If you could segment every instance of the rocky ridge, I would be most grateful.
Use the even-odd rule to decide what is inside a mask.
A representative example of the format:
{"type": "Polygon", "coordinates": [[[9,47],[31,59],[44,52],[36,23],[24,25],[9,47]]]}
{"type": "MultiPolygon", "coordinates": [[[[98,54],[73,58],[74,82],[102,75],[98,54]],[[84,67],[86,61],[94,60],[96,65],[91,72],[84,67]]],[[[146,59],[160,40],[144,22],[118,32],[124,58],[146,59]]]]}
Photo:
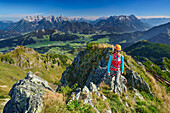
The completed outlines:
{"type": "MultiPolygon", "coordinates": [[[[59,91],[61,86],[65,86],[74,87],[75,84],[78,84],[79,88],[77,88],[76,92],[74,92],[73,91],[71,100],[69,102],[75,99],[79,100],[83,98],[84,96],[84,104],[88,103],[95,109],[97,113],[100,112],[94,106],[93,102],[91,101],[93,100],[92,95],[94,94],[104,99],[105,101],[107,98],[103,93],[99,93],[100,88],[103,83],[110,86],[111,88],[111,76],[106,75],[107,71],[107,59],[110,55],[110,51],[112,51],[112,48],[103,48],[98,50],[96,49],[93,50],[92,58],[89,54],[92,53],[89,51],[92,51],[87,49],[85,50],[80,52],[74,60],[71,66],[70,65],[62,75],[61,82],[61,83],[57,91],[59,91]],[[88,57],[89,61],[91,61],[90,67],[88,67],[88,61],[86,62],[87,53],[89,56],[88,57]],[[89,72],[84,75],[83,76],[83,72],[89,72]],[[104,53],[102,57],[99,53],[104,53]],[[95,65],[93,60],[96,60],[95,65]],[[95,53],[94,51],[98,51],[98,53],[97,52],[95,53]],[[83,95],[85,92],[86,96],[83,95]],[[100,59],[96,58],[99,57],[100,59]]],[[[140,100],[144,100],[143,96],[140,94],[138,90],[142,90],[154,96],[151,91],[149,86],[144,80],[137,72],[133,70],[132,65],[134,68],[133,64],[128,61],[126,62],[125,60],[125,66],[126,76],[121,76],[120,79],[120,84],[116,93],[119,95],[119,99],[122,101],[120,97],[121,93],[125,95],[125,98],[129,99],[128,95],[127,94],[127,87],[125,84],[126,78],[128,87],[130,87],[134,90],[135,94],[140,100]]],[[[124,106],[129,106],[126,102],[124,106]]],[[[111,112],[111,110],[109,109],[105,111],[111,112]]]]}
{"type": "Polygon", "coordinates": [[[128,15],[130,16],[125,15],[122,15],[118,16],[111,16],[108,18],[107,19],[98,21],[95,25],[98,27],[100,27],[100,30],[110,32],[128,32],[139,31],[143,31],[147,29],[147,27],[138,19],[133,15],[128,15]]]}
{"type": "Polygon", "coordinates": [[[58,17],[55,17],[54,15],[46,16],[48,17],[44,16],[37,15],[39,16],[26,16],[26,18],[22,18],[25,20],[31,22],[38,22],[42,20],[43,21],[48,21],[52,23],[57,22],[57,23],[61,23],[63,21],[70,21],[70,19],[62,15],[58,17]]]}
{"type": "MultiPolygon", "coordinates": [[[[139,62],[137,64],[130,56],[126,55],[123,51],[121,54],[123,54],[125,58],[125,65],[124,76],[121,76],[120,80],[120,84],[118,87],[117,94],[113,94],[115,93],[109,91],[110,86],[111,87],[110,83],[111,77],[106,74],[107,64],[108,57],[112,51],[112,48],[108,47],[106,46],[108,45],[97,45],[95,46],[88,46],[86,47],[88,48],[83,51],[79,52],[79,53],[72,63],[66,70],[62,75],[61,79],[61,83],[56,91],[60,91],[62,86],[67,86],[67,85],[73,89],[75,89],[73,87],[77,84],[79,85],[78,86],[75,91],[72,92],[71,97],[67,97],[69,98],[67,105],[71,105],[69,104],[75,100],[77,100],[83,102],[83,104],[87,104],[91,106],[97,113],[102,112],[110,113],[113,112],[120,112],[114,108],[112,103],[117,102],[118,102],[118,107],[120,107],[124,106],[126,110],[126,111],[133,112],[134,110],[137,112],[142,109],[140,108],[142,107],[136,107],[139,102],[145,103],[145,101],[148,102],[147,105],[153,103],[146,100],[149,98],[145,98],[141,92],[145,92],[151,96],[153,98],[155,97],[154,96],[150,89],[150,85],[148,81],[146,81],[146,77],[144,75],[146,74],[144,66],[139,62]],[[96,101],[100,100],[99,101],[104,103],[111,103],[107,105],[107,107],[101,109],[96,105],[96,101]],[[128,95],[131,88],[134,93],[133,98],[128,95]],[[127,86],[125,83],[126,78],[127,80],[127,86]],[[129,101],[133,101],[132,102],[131,104],[127,102],[129,101]],[[121,98],[123,94],[125,99],[121,98]],[[135,107],[134,108],[132,104],[133,103],[135,107]],[[135,99],[140,99],[136,101],[135,99]],[[124,100],[126,99],[127,101],[124,100]]],[[[41,82],[34,81],[35,79],[34,78],[28,79],[36,83],[40,83],[40,86],[44,88],[44,87],[53,91],[54,92],[50,87],[48,87],[47,83],[38,77],[38,81],[40,81],[41,82]],[[42,85],[45,84],[47,85],[42,85]]],[[[40,105],[36,108],[32,107],[28,110],[34,110],[31,112],[40,112],[41,107],[42,109],[42,104],[39,104],[40,105]]],[[[14,97],[12,96],[14,100],[18,98],[13,89],[17,87],[14,85],[9,94],[9,95],[15,95],[14,97]]],[[[34,95],[40,95],[40,98],[44,93],[41,92],[41,91],[39,87],[36,86],[39,92],[34,95]]],[[[20,82],[16,83],[16,84],[20,85],[20,83],[23,83],[21,79],[20,82]]],[[[20,104],[21,100],[20,102],[18,101],[20,103],[13,103],[14,108],[16,104],[20,104]]],[[[11,105],[9,101],[6,106],[11,105]]],[[[25,109],[22,105],[21,110],[25,109]]],[[[24,80],[26,79],[30,77],[26,77],[24,80]]],[[[29,87],[31,86],[27,85],[29,89],[29,87]]],[[[30,75],[29,73],[27,76],[30,75]]],[[[22,87],[18,87],[21,88],[22,90],[22,87]]],[[[24,92],[26,91],[21,90],[24,92]]],[[[39,100],[40,102],[41,103],[41,100],[39,100]]],[[[37,105],[35,101],[34,103],[36,104],[37,105]]],[[[32,73],[31,76],[32,78],[32,73]]]]}
{"type": "Polygon", "coordinates": [[[109,18],[105,19],[97,20],[93,22],[91,22],[82,18],[73,18],[73,19],[66,17],[62,15],[58,17],[51,15],[47,17],[38,15],[39,16],[27,16],[27,17],[20,20],[20,21],[13,24],[4,29],[5,30],[15,30],[21,33],[33,31],[41,29],[56,29],[65,32],[69,33],[70,32],[77,33],[90,34],[100,32],[107,32],[111,33],[118,32],[129,32],[138,31],[142,30],[142,31],[146,29],[146,26],[138,19],[133,15],[128,15],[130,16],[125,15],[115,16],[110,16],[109,18]]]}
{"type": "MultiPolygon", "coordinates": [[[[102,81],[103,81],[110,86],[112,85],[110,83],[111,77],[106,74],[107,72],[107,58],[109,57],[110,53],[111,50],[112,52],[112,48],[103,48],[97,51],[96,49],[92,56],[88,57],[85,55],[90,54],[90,50],[85,50],[80,52],[74,60],[72,64],[68,67],[67,67],[66,71],[63,72],[61,80],[61,84],[65,86],[68,85],[71,87],[72,87],[76,84],[78,84],[81,88],[85,86],[88,86],[86,87],[90,88],[90,83],[92,82],[98,87],[99,87],[102,81]],[[92,63],[90,64],[87,62],[83,62],[87,60],[87,58],[90,62],[90,59],[92,63]],[[84,75],[83,75],[82,71],[84,71],[89,72],[84,75]],[[100,54],[101,52],[102,54],[102,55],[100,54]],[[73,68],[74,67],[76,68],[73,68]]],[[[133,87],[141,89],[140,88],[151,94],[149,86],[147,84],[140,75],[139,75],[128,65],[132,65],[129,61],[125,62],[125,69],[127,78],[127,84],[132,86],[133,87]]],[[[126,85],[125,87],[124,82],[126,79],[124,76],[121,76],[122,85],[120,85],[119,90],[122,94],[123,91],[125,94],[126,85]]]]}

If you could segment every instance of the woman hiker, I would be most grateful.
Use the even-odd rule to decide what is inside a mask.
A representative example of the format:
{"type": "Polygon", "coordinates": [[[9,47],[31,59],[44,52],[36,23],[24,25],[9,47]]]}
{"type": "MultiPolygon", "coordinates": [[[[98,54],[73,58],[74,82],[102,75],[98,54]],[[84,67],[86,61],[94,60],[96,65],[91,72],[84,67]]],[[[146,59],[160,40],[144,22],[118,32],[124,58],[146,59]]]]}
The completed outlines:
{"type": "Polygon", "coordinates": [[[116,43],[114,50],[114,51],[110,56],[109,58],[107,72],[108,70],[108,75],[112,77],[111,84],[111,91],[115,90],[114,91],[114,93],[117,93],[117,89],[120,83],[119,84],[120,80],[119,80],[122,73],[123,75],[124,61],[124,56],[120,54],[121,48],[121,46],[117,44],[116,43]],[[114,81],[113,76],[115,76],[115,81],[114,81]],[[114,84],[112,83],[114,82],[114,84]]]}

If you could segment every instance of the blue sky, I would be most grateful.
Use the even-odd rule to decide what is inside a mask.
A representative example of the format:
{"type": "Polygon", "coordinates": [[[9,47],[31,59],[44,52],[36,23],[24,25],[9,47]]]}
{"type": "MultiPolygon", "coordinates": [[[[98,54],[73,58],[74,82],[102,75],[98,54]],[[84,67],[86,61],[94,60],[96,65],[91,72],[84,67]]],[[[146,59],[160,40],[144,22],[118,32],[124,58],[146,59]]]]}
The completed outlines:
{"type": "Polygon", "coordinates": [[[94,19],[101,16],[125,15],[128,15],[133,14],[140,17],[141,16],[146,16],[150,17],[157,16],[165,16],[170,17],[170,0],[0,0],[0,20],[12,20],[16,21],[26,16],[27,15],[41,15],[45,16],[52,15],[58,16],[62,15],[70,17],[76,16],[89,18],[94,19]]]}

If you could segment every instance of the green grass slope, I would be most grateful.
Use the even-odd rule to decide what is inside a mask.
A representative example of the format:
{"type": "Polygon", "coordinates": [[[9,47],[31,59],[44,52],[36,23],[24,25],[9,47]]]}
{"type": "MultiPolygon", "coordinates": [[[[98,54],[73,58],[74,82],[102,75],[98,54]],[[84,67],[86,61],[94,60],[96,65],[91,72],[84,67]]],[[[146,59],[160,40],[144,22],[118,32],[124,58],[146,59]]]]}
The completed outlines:
{"type": "Polygon", "coordinates": [[[154,62],[156,62],[162,60],[163,56],[164,57],[170,58],[170,46],[165,44],[161,44],[148,42],[144,40],[145,41],[140,41],[124,49],[125,52],[127,52],[127,54],[132,56],[132,57],[136,56],[137,57],[145,57],[154,62]]]}
{"type": "Polygon", "coordinates": [[[169,86],[166,82],[166,81],[170,81],[169,63],[170,55],[170,46],[166,44],[153,43],[145,41],[140,41],[124,49],[127,53],[128,54],[132,56],[136,61],[138,61],[142,62],[145,66],[146,70],[152,74],[152,76],[154,76],[156,80],[160,82],[163,85],[165,85],[168,92],[170,91],[169,86]],[[158,77],[163,77],[162,79],[158,77]],[[162,80],[165,79],[167,79],[166,80],[162,80]]]}
{"type": "Polygon", "coordinates": [[[26,76],[26,71],[25,71],[19,67],[9,64],[2,63],[0,60],[0,110],[2,110],[6,101],[5,99],[11,98],[8,95],[8,93],[14,84],[19,80],[23,78],[24,78],[25,74],[26,76]]]}
{"type": "Polygon", "coordinates": [[[40,54],[32,49],[31,48],[27,48],[23,46],[18,46],[15,50],[5,54],[0,54],[0,105],[1,103],[0,109],[2,110],[4,105],[5,99],[7,99],[9,98],[8,93],[11,87],[19,80],[25,77],[27,72],[30,71],[34,72],[37,75],[46,80],[51,84],[56,85],[59,83],[59,80],[63,71],[67,68],[66,67],[70,65],[72,61],[67,57],[65,55],[51,54],[46,55],[40,54]]]}

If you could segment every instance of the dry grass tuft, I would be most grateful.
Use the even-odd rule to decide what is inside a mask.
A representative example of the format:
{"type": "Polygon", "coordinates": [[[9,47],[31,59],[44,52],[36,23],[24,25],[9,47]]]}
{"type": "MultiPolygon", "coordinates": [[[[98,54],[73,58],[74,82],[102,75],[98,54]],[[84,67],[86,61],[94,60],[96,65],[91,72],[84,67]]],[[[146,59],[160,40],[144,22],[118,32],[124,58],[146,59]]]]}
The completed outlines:
{"type": "Polygon", "coordinates": [[[102,81],[99,86],[101,88],[108,86],[108,87],[110,87],[103,82],[105,81],[102,81]]]}
{"type": "Polygon", "coordinates": [[[66,111],[65,105],[66,105],[65,101],[64,100],[63,95],[57,92],[56,93],[55,95],[53,92],[52,92],[46,89],[43,90],[47,92],[42,99],[43,99],[43,102],[44,106],[42,111],[43,113],[47,113],[56,112],[57,113],[58,112],[62,112],[66,111]]]}
{"type": "Polygon", "coordinates": [[[105,104],[107,110],[108,110],[112,109],[110,108],[110,104],[107,102],[103,103],[105,104]]]}
{"type": "Polygon", "coordinates": [[[114,46],[106,43],[99,43],[101,44],[96,44],[92,45],[92,49],[94,50],[96,48],[101,49],[110,47],[113,48],[114,51],[114,46]]]}
{"type": "Polygon", "coordinates": [[[106,43],[101,43],[103,44],[99,44],[98,43],[97,48],[103,49],[101,48],[106,48],[110,47],[114,48],[114,46],[106,43]]]}
{"type": "Polygon", "coordinates": [[[58,102],[64,104],[65,103],[63,99],[63,95],[60,93],[56,92],[56,93],[55,95],[52,91],[45,89],[43,90],[47,92],[44,96],[43,98],[47,103],[47,101],[51,101],[51,103],[56,102],[58,102]]]}
{"type": "MultiPolygon", "coordinates": [[[[152,84],[152,91],[154,91],[154,93],[158,99],[163,100],[165,107],[170,108],[170,94],[166,92],[166,91],[165,87],[161,85],[158,83],[157,82],[154,78],[153,76],[148,73],[146,73],[147,76],[150,80],[152,84]]],[[[170,111],[170,109],[166,109],[168,110],[169,113],[170,111]]]]}

